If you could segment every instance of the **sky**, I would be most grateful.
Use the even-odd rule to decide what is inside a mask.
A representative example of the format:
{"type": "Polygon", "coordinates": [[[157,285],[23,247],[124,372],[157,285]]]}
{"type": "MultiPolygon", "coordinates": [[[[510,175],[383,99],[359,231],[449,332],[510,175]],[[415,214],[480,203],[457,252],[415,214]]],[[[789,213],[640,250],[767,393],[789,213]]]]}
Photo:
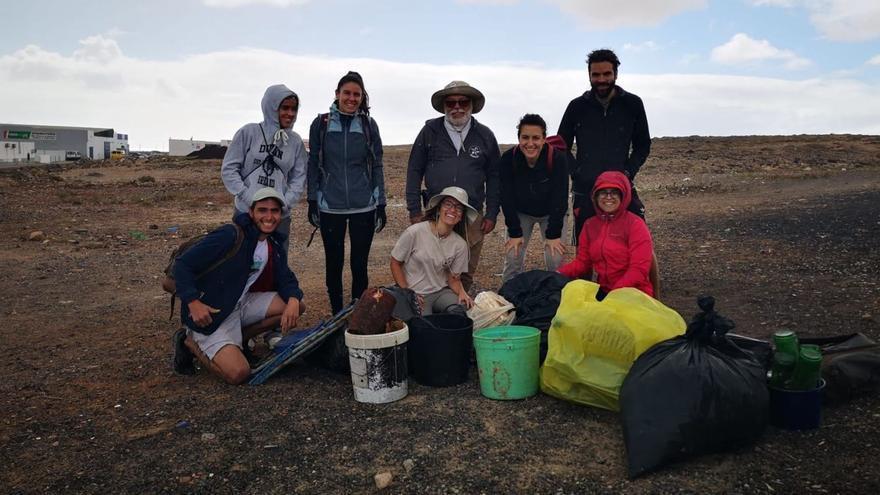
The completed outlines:
{"type": "Polygon", "coordinates": [[[516,142],[516,124],[524,113],[538,113],[548,121],[548,133],[555,133],[567,103],[588,89],[586,54],[597,48],[612,48],[621,60],[617,84],[644,100],[652,136],[825,134],[830,133],[880,134],[880,0],[423,0],[241,0],[69,1],[40,0],[7,5],[0,37],[0,123],[110,127],[129,136],[131,150],[167,150],[169,138],[213,140],[229,139],[244,123],[261,121],[260,101],[266,86],[283,82],[301,97],[301,109],[293,129],[306,138],[311,121],[330,106],[338,79],[349,70],[361,72],[384,144],[410,144],[426,120],[441,115],[430,107],[430,95],[452,80],[464,80],[485,93],[487,105],[474,117],[491,128],[501,143],[516,142]]]}

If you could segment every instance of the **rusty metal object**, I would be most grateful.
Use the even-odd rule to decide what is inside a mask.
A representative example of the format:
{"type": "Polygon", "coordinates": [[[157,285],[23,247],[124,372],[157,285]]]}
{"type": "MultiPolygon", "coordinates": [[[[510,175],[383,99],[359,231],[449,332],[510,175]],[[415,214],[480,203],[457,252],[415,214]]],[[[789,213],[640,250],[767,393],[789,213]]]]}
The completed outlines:
{"type": "Polygon", "coordinates": [[[387,324],[392,318],[392,314],[397,301],[392,295],[387,293],[382,288],[372,287],[365,290],[355,305],[350,319],[349,332],[362,335],[372,335],[385,333],[387,324]]]}

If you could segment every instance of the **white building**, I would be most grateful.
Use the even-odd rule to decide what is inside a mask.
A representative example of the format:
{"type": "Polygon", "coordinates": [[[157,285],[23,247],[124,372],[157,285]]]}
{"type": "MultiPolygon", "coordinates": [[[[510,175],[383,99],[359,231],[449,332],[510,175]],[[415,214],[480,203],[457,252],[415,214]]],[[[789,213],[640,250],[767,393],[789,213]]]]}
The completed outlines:
{"type": "Polygon", "coordinates": [[[76,156],[97,160],[110,158],[111,151],[120,150],[129,152],[128,135],[116,133],[113,128],[100,128],[14,124],[0,124],[0,161],[37,161],[45,163],[64,160],[68,157],[76,156]]]}
{"type": "Polygon", "coordinates": [[[185,156],[195,151],[201,150],[207,145],[229,146],[231,142],[230,140],[213,141],[195,140],[191,138],[187,140],[169,138],[169,156],[185,156]]]}

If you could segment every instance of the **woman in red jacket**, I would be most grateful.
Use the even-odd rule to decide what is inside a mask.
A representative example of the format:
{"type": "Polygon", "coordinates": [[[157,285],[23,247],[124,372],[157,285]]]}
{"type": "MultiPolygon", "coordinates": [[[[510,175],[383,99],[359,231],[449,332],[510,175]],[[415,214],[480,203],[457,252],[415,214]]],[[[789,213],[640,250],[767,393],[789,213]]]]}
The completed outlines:
{"type": "Polygon", "coordinates": [[[623,287],[633,287],[653,297],[654,293],[649,276],[653,254],[653,243],[650,232],[642,219],[627,210],[631,200],[631,188],[629,179],[620,171],[606,171],[599,176],[592,191],[592,201],[597,214],[586,221],[579,235],[579,242],[575,259],[559,268],[558,272],[570,278],[589,278],[594,270],[598,276],[598,281],[603,293],[623,287]]]}

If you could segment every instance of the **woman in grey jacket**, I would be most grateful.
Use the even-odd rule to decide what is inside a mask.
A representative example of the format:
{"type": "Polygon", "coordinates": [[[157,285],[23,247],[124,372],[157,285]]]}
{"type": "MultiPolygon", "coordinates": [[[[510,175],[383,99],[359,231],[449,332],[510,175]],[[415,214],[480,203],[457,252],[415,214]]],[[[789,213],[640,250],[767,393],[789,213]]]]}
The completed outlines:
{"type": "Polygon", "coordinates": [[[226,188],[234,197],[233,219],[240,214],[248,212],[255,192],[265,187],[271,187],[283,195],[286,206],[282,212],[282,220],[276,231],[284,237],[283,246],[286,252],[289,244],[290,210],[302,196],[306,178],[307,158],[302,138],[291,129],[296,119],[299,106],[299,97],[283,84],[267,87],[261,102],[263,121],[259,123],[249,123],[237,131],[224,157],[221,167],[221,177],[226,188]]]}
{"type": "Polygon", "coordinates": [[[361,76],[355,72],[349,72],[338,81],[334,100],[328,113],[318,115],[310,126],[308,169],[307,177],[309,210],[308,217],[310,224],[321,230],[326,262],[326,283],[332,312],[336,315],[343,307],[342,269],[344,262],[346,228],[350,229],[351,254],[350,265],[352,276],[351,299],[359,297],[368,286],[368,260],[374,232],[379,233],[386,224],[382,143],[376,123],[369,115],[369,101],[361,76]]]}

